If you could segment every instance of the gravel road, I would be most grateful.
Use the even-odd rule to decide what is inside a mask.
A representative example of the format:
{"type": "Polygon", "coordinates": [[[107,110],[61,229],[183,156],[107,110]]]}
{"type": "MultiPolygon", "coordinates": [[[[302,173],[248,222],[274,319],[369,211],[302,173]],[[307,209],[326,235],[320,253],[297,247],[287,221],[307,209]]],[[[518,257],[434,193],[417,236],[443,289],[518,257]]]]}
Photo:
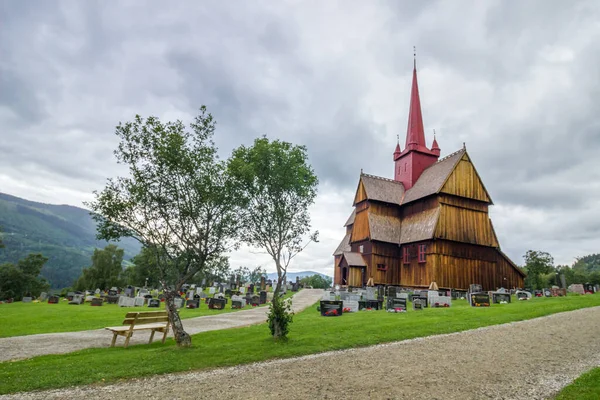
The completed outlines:
{"type": "MultiPolygon", "coordinates": [[[[109,347],[112,339],[112,333],[103,329],[86,331],[32,335],[4,338],[0,338],[0,362],[11,360],[24,359],[46,354],[63,354],[86,348],[99,347],[109,347]]],[[[266,322],[267,306],[211,316],[183,319],[184,329],[190,334],[195,334],[201,332],[246,326],[266,322]]],[[[321,298],[323,290],[317,289],[303,289],[292,297],[293,311],[298,312],[312,305],[321,298]]],[[[130,344],[148,343],[150,332],[136,332],[132,337],[130,344]]],[[[117,338],[117,345],[123,346],[124,338],[117,338]]],[[[124,309],[124,313],[128,310],[124,309]]]]}
{"type": "Polygon", "coordinates": [[[553,395],[561,388],[585,371],[600,364],[600,306],[557,314],[532,320],[500,325],[452,334],[427,337],[389,344],[261,363],[209,371],[165,375],[102,386],[96,385],[33,393],[23,393],[12,396],[0,396],[0,400],[11,399],[64,399],[68,398],[113,399],[127,393],[127,399],[165,398],[174,399],[195,399],[200,398],[221,399],[243,398],[248,399],[310,399],[314,398],[375,399],[543,399],[553,395]]]}

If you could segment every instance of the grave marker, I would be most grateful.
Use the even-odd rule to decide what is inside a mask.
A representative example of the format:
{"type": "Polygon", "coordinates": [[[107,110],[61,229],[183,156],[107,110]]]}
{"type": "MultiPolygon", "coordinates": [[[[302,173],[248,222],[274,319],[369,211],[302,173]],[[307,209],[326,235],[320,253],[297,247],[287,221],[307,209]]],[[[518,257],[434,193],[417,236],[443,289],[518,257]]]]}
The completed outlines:
{"type": "Polygon", "coordinates": [[[225,303],[226,305],[225,299],[219,298],[210,298],[208,304],[208,308],[211,309],[216,309],[221,310],[225,308],[225,303]]]}
{"type": "Polygon", "coordinates": [[[32,297],[23,297],[22,300],[23,303],[31,303],[33,299],[32,297]]]}
{"type": "Polygon", "coordinates": [[[59,302],[59,296],[53,295],[51,295],[48,299],[48,304],[58,304],[59,302]]]}
{"type": "Polygon", "coordinates": [[[263,290],[259,293],[259,303],[262,305],[267,303],[267,292],[263,290]]]}
{"type": "Polygon", "coordinates": [[[189,299],[191,300],[187,300],[186,304],[186,308],[189,309],[194,309],[199,308],[199,300],[189,299]]]}
{"type": "Polygon", "coordinates": [[[103,304],[103,299],[95,297],[91,300],[91,306],[102,306],[103,304]]]}
{"type": "Polygon", "coordinates": [[[505,293],[493,292],[491,293],[492,297],[492,303],[494,304],[507,303],[511,303],[511,297],[510,293],[505,293]]]}
{"type": "Polygon", "coordinates": [[[47,300],[48,296],[46,292],[42,292],[39,297],[38,300],[42,302],[46,300],[47,300]]]}
{"type": "Polygon", "coordinates": [[[526,291],[518,291],[515,293],[518,300],[530,300],[532,297],[531,293],[526,291]]]}
{"type": "Polygon", "coordinates": [[[405,298],[389,297],[387,298],[386,309],[389,310],[394,310],[401,309],[405,311],[406,311],[407,307],[407,299],[405,298]]]}
{"type": "Polygon", "coordinates": [[[343,312],[343,301],[328,301],[320,300],[320,310],[321,316],[341,316],[343,312]]]}
{"type": "Polygon", "coordinates": [[[148,302],[148,307],[151,308],[159,308],[160,306],[160,300],[158,299],[150,299],[148,302]]]}
{"type": "Polygon", "coordinates": [[[474,307],[489,307],[490,305],[490,297],[488,293],[480,292],[478,293],[470,293],[469,297],[470,305],[474,307]]]}
{"type": "Polygon", "coordinates": [[[425,300],[422,298],[413,298],[412,304],[413,306],[413,310],[423,310],[426,306],[426,300],[425,300]]]}

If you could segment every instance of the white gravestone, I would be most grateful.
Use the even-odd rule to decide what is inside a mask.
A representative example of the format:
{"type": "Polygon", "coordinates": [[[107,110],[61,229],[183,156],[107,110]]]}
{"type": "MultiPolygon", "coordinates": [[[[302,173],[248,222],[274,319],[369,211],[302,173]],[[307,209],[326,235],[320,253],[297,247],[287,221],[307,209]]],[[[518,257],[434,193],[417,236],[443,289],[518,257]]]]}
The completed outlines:
{"type": "Polygon", "coordinates": [[[135,305],[135,300],[136,299],[125,296],[120,296],[119,299],[118,305],[121,307],[134,307],[135,305]]]}

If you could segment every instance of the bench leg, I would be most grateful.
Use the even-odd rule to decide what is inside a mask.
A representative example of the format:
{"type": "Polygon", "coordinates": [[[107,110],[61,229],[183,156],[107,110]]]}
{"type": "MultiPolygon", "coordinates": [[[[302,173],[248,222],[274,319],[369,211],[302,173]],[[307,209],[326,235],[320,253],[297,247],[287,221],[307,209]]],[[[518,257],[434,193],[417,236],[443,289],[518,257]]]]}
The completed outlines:
{"type": "Polygon", "coordinates": [[[154,330],[152,330],[149,341],[148,343],[151,344],[156,331],[154,330]]]}
{"type": "Polygon", "coordinates": [[[114,347],[116,342],[117,335],[116,331],[114,334],[113,332],[113,336],[112,340],[111,345],[110,347],[114,347]]]}
{"type": "Polygon", "coordinates": [[[133,335],[130,333],[128,333],[126,337],[124,348],[127,348],[131,337],[133,335]]]}
{"type": "Polygon", "coordinates": [[[164,344],[167,337],[167,336],[169,329],[169,324],[167,324],[166,328],[165,326],[164,334],[162,340],[162,344],[164,344]]]}

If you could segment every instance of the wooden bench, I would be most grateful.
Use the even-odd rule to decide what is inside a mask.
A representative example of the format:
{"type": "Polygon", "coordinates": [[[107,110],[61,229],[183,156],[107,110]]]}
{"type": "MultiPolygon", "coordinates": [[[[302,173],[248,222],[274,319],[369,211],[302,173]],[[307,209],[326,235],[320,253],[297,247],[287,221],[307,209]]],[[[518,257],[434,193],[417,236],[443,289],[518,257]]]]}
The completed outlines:
{"type": "Polygon", "coordinates": [[[117,336],[125,336],[125,341],[124,348],[127,348],[131,337],[135,331],[150,330],[151,332],[149,343],[152,343],[155,332],[162,332],[163,334],[162,342],[164,345],[170,325],[167,311],[154,311],[150,312],[128,312],[125,317],[122,326],[104,328],[113,332],[113,338],[111,343],[111,347],[115,346],[117,336]]]}

